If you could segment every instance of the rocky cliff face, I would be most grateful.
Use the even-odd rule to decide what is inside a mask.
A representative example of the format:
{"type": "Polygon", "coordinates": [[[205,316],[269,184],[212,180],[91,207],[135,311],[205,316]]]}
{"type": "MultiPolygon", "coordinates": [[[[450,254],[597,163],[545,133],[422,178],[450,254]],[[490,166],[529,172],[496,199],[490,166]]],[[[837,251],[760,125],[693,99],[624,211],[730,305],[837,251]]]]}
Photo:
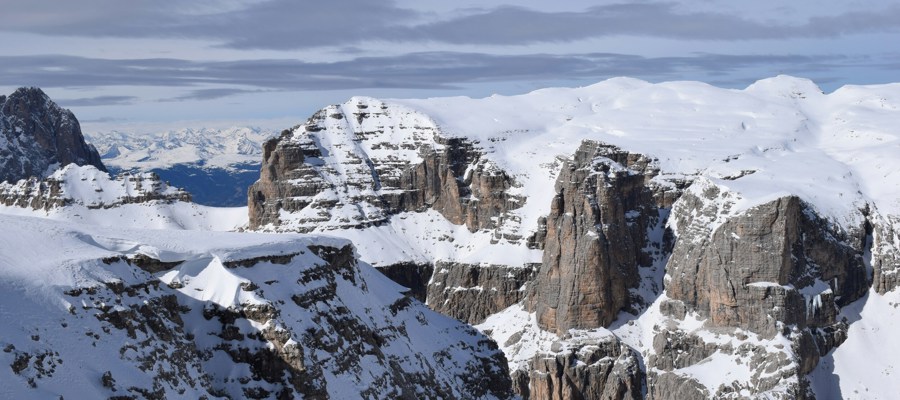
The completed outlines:
{"type": "Polygon", "coordinates": [[[564,165],[556,184],[556,192],[546,222],[543,262],[529,297],[529,307],[536,312],[542,328],[562,334],[572,328],[593,328],[607,326],[615,319],[620,311],[628,309],[638,299],[632,298],[630,290],[639,287],[640,269],[651,267],[653,250],[648,232],[660,223],[659,211],[661,195],[656,195],[651,181],[658,173],[651,159],[641,155],[628,153],[613,146],[589,141],[583,143],[572,159],[564,165]]]}
{"type": "Polygon", "coordinates": [[[611,339],[602,341],[583,343],[576,343],[570,348],[555,354],[536,355],[532,362],[529,381],[528,398],[538,400],[601,399],[605,400],[622,399],[643,399],[644,381],[638,355],[631,349],[617,340],[611,339]]]}
{"type": "Polygon", "coordinates": [[[4,296],[20,297],[17,308],[29,318],[13,318],[1,309],[7,322],[0,330],[0,361],[12,367],[2,369],[7,393],[16,397],[116,397],[156,399],[177,397],[240,398],[510,398],[510,380],[503,355],[490,340],[470,327],[440,315],[398,292],[398,287],[355,258],[355,251],[347,241],[312,237],[277,238],[244,234],[183,233],[78,227],[50,221],[0,215],[3,225],[13,230],[1,235],[4,243],[24,249],[19,254],[6,254],[0,282],[4,296]],[[41,258],[30,258],[26,245],[39,236],[47,246],[41,258]]]}
{"type": "Polygon", "coordinates": [[[704,183],[698,183],[697,188],[687,195],[672,214],[677,217],[678,239],[667,269],[666,295],[673,301],[681,301],[689,311],[697,311],[714,326],[736,326],[770,337],[778,331],[780,323],[802,327],[822,327],[835,323],[837,309],[860,298],[869,287],[864,262],[866,231],[864,225],[850,231],[839,230],[817,215],[811,207],[794,196],[781,198],[755,207],[740,215],[729,218],[710,231],[709,222],[724,211],[708,205],[722,204],[715,200],[729,197],[714,186],[700,187],[704,183]],[[705,201],[697,199],[696,192],[705,197],[705,201]]]}
{"type": "Polygon", "coordinates": [[[248,196],[251,229],[307,232],[312,230],[363,227],[383,223],[391,214],[434,208],[454,224],[464,224],[472,231],[496,228],[507,216],[507,211],[518,207],[522,199],[507,192],[516,183],[488,160],[466,139],[443,137],[431,119],[407,109],[391,107],[372,99],[358,98],[342,105],[328,107],[316,113],[304,124],[289,130],[264,145],[263,164],[260,180],[249,189],[248,196]]]}
{"type": "Polygon", "coordinates": [[[47,95],[37,88],[21,88],[8,96],[0,96],[0,181],[12,182],[31,177],[42,178],[48,176],[57,168],[73,163],[80,165],[91,165],[101,170],[105,170],[96,149],[85,142],[78,121],[70,111],[61,108],[51,101],[47,95]]]}
{"type": "Polygon", "coordinates": [[[427,286],[427,303],[429,307],[443,314],[471,324],[481,323],[487,317],[519,302],[525,297],[529,285],[537,271],[537,265],[529,265],[525,267],[512,267],[493,265],[477,265],[440,261],[434,264],[434,272],[427,286]]]}

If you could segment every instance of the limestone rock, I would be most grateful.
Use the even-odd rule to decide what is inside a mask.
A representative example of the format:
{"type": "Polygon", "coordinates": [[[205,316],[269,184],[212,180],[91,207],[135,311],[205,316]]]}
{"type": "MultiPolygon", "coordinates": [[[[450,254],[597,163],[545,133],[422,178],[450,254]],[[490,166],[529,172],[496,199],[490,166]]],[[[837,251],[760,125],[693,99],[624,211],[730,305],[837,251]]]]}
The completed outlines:
{"type": "Polygon", "coordinates": [[[875,210],[866,210],[871,222],[869,226],[869,246],[873,271],[873,288],[879,293],[887,293],[900,285],[900,217],[892,216],[882,216],[875,210]]]}
{"type": "Polygon", "coordinates": [[[622,399],[642,399],[644,377],[638,355],[614,338],[607,340],[580,344],[556,354],[537,354],[531,364],[529,392],[531,400],[622,399]]]}
{"type": "Polygon", "coordinates": [[[658,172],[649,158],[596,142],[586,141],[580,147],[572,160],[565,164],[556,182],[556,192],[546,224],[547,228],[542,265],[528,299],[530,309],[536,311],[540,325],[545,329],[562,334],[571,328],[592,328],[605,326],[614,320],[619,311],[628,308],[632,300],[629,290],[638,286],[640,266],[649,266],[651,258],[644,248],[648,241],[647,230],[658,222],[659,215],[655,191],[647,184],[658,172]]]}
{"type": "Polygon", "coordinates": [[[714,185],[702,191],[705,201],[694,192],[685,194],[673,212],[673,218],[677,218],[678,236],[667,270],[666,293],[671,300],[683,302],[689,311],[696,311],[708,319],[711,326],[739,327],[770,337],[778,331],[780,324],[819,327],[834,325],[838,306],[848,304],[864,295],[868,285],[864,261],[865,229],[861,226],[856,232],[839,229],[816,215],[814,210],[794,196],[779,198],[727,219],[710,232],[708,220],[702,216],[722,211],[709,208],[721,194],[714,185]]]}
{"type": "Polygon", "coordinates": [[[15,182],[21,179],[46,177],[56,169],[72,163],[79,165],[91,165],[105,172],[105,168],[96,149],[85,142],[78,121],[71,112],[56,105],[44,92],[37,88],[21,88],[8,96],[0,96],[0,181],[15,182]]]}
{"type": "Polygon", "coordinates": [[[517,268],[495,265],[476,265],[452,262],[437,262],[434,267],[434,273],[427,288],[427,303],[433,310],[471,324],[480,323],[487,317],[517,303],[524,298],[528,283],[532,280],[537,269],[536,265],[517,268]]]}

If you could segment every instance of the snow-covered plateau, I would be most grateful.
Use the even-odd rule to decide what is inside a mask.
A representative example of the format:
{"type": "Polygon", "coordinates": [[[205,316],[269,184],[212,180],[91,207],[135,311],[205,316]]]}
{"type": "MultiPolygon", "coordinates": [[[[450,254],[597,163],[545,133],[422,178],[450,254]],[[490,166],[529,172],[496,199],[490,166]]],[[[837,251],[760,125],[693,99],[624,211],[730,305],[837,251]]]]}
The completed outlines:
{"type": "Polygon", "coordinates": [[[325,108],[260,147],[260,177],[248,190],[248,208],[225,209],[195,205],[186,193],[147,173],[111,177],[94,166],[69,166],[41,177],[0,184],[2,319],[15,322],[2,328],[4,397],[44,397],[55,395],[273,398],[288,392],[297,397],[429,398],[652,399],[762,398],[777,399],[890,399],[900,392],[896,374],[900,259],[900,84],[843,87],[827,95],[809,80],[780,75],[734,91],[696,82],[651,83],[623,77],[586,87],[545,89],[518,96],[462,97],[405,100],[358,97],[325,108]]]}

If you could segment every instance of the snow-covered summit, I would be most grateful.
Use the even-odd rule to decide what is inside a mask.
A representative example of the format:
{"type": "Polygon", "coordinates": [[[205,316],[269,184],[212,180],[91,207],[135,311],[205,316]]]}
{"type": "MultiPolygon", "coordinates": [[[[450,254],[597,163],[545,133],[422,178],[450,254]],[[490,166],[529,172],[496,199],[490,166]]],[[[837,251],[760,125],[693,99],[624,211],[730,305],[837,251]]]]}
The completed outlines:
{"type": "Polygon", "coordinates": [[[900,162],[897,157],[900,135],[895,129],[900,101],[900,85],[848,86],[826,95],[810,80],[781,75],[754,83],[744,90],[723,89],[697,82],[671,82],[652,84],[632,79],[616,78],[585,87],[569,89],[546,89],[519,96],[494,96],[477,100],[462,97],[387,101],[415,109],[434,119],[443,135],[462,136],[477,142],[493,162],[525,184],[528,205],[522,208],[524,229],[533,229],[534,222],[553,194],[540,188],[551,187],[556,176],[547,166],[554,165],[557,157],[571,155],[582,140],[597,140],[658,159],[663,174],[708,177],[743,194],[744,204],[733,209],[737,213],[765,200],[765,195],[796,193],[833,218],[842,219],[866,201],[876,203],[882,212],[900,216],[900,162]],[[740,179],[730,179],[744,172],[740,179]]]}

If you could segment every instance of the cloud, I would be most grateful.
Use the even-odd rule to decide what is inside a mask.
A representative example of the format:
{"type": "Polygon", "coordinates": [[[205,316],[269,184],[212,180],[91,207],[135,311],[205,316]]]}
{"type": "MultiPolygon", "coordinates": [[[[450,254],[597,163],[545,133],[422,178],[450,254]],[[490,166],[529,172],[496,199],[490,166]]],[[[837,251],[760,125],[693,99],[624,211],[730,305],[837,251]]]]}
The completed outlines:
{"type": "Polygon", "coordinates": [[[232,96],[237,94],[254,93],[262,92],[264,90],[253,90],[229,88],[212,88],[210,89],[200,89],[191,91],[190,93],[167,100],[168,101],[200,100],[209,100],[232,96]]]}
{"type": "Polygon", "coordinates": [[[392,1],[338,0],[327,2],[283,0],[242,1],[212,0],[185,3],[172,0],[87,0],[75,2],[60,2],[53,0],[31,0],[8,3],[0,17],[0,30],[17,31],[62,36],[197,39],[213,40],[223,46],[238,49],[299,49],[331,46],[341,48],[364,47],[365,43],[380,41],[422,44],[433,43],[487,45],[517,45],[575,41],[584,39],[627,35],[670,39],[722,41],[799,38],[825,38],[860,33],[897,32],[900,28],[900,5],[888,5],[879,9],[846,12],[829,16],[805,16],[795,24],[778,23],[721,12],[691,11],[676,3],[647,2],[614,4],[591,7],[580,11],[548,12],[513,6],[502,6],[486,9],[457,11],[442,18],[417,10],[401,7],[392,1]]]}
{"type": "Polygon", "coordinates": [[[624,35],[693,40],[741,40],[831,37],[856,33],[894,31],[900,30],[900,6],[892,6],[881,10],[859,11],[828,17],[815,17],[796,25],[787,25],[759,22],[724,13],[679,11],[673,3],[635,3],[598,6],[579,12],[541,12],[519,7],[501,7],[462,17],[413,27],[410,36],[444,42],[462,44],[516,45],[545,42],[571,41],[591,38],[624,35]]]}
{"type": "Polygon", "coordinates": [[[86,107],[97,106],[120,105],[132,104],[139,98],[132,96],[97,96],[97,97],[70,99],[61,99],[56,102],[64,107],[86,107]]]}
{"type": "Polygon", "coordinates": [[[54,0],[30,0],[5,4],[0,17],[0,30],[36,33],[48,35],[91,37],[193,39],[205,39],[218,41],[231,48],[304,48],[362,43],[370,39],[379,39],[383,32],[395,25],[415,21],[421,16],[417,11],[396,7],[392,1],[345,0],[319,1],[274,0],[252,1],[207,0],[199,2],[182,2],[175,0],[87,0],[75,2],[61,2],[54,0]]]}
{"type": "MultiPolygon", "coordinates": [[[[203,100],[262,90],[285,90],[292,91],[378,88],[383,89],[453,89],[471,83],[541,80],[587,80],[596,81],[616,76],[631,76],[654,81],[703,76],[720,76],[755,67],[795,71],[837,70],[844,66],[853,65],[854,59],[841,56],[755,55],[698,54],[679,57],[647,57],[612,53],[497,55],[467,52],[422,52],[395,56],[363,57],[337,62],[308,62],[290,59],[271,59],[224,61],[195,61],[156,58],[132,60],[115,60],[66,56],[0,56],[0,85],[12,86],[71,87],[150,86],[196,88],[193,92],[174,100],[203,100]]],[[[107,96],[105,101],[129,101],[133,99],[107,96]]],[[[85,102],[101,100],[74,99],[85,102]]]]}

